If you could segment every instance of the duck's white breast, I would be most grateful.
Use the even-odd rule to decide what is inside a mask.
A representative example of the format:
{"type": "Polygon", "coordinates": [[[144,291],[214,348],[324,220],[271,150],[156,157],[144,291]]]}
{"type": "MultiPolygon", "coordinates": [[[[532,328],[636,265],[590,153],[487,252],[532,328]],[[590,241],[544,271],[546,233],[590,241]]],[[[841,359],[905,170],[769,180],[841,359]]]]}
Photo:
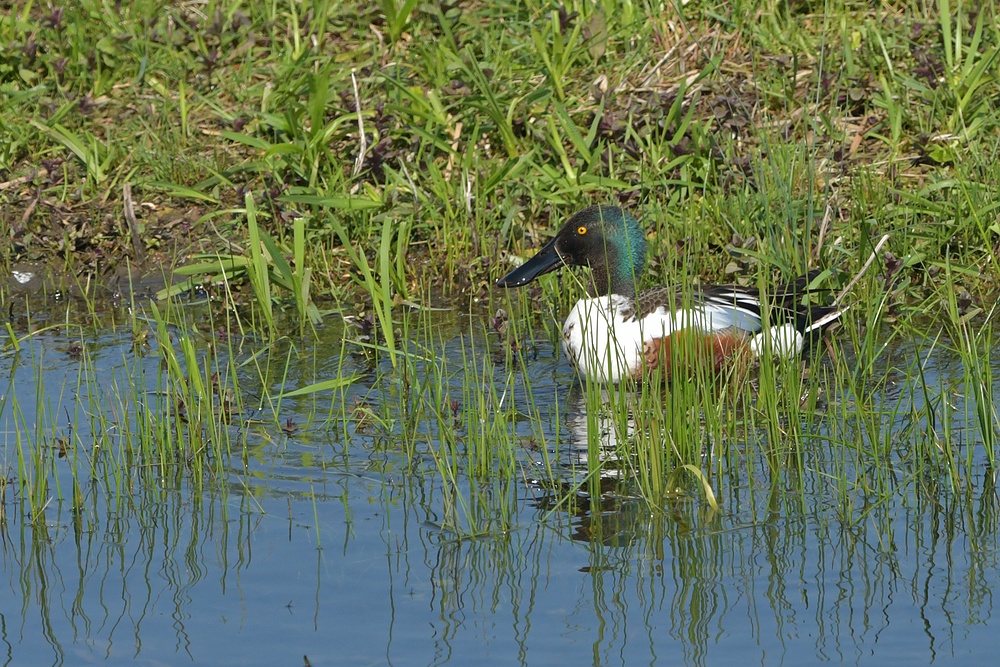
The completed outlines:
{"type": "Polygon", "coordinates": [[[701,304],[697,307],[672,312],[664,305],[641,318],[637,317],[633,300],[625,296],[612,294],[606,296],[583,299],[575,304],[563,326],[563,348],[573,365],[587,378],[600,382],[618,382],[627,377],[633,377],[642,366],[645,342],[664,337],[691,326],[706,333],[723,332],[740,332],[749,337],[748,349],[755,357],[767,353],[782,357],[791,357],[800,353],[804,343],[802,334],[791,324],[778,324],[762,332],[760,318],[750,311],[710,302],[701,304]]]}
{"type": "Polygon", "coordinates": [[[576,303],[566,320],[563,329],[563,348],[573,365],[587,378],[601,382],[618,382],[633,375],[642,365],[644,343],[652,339],[665,337],[684,326],[699,325],[688,318],[682,323],[677,313],[670,313],[662,307],[640,319],[632,314],[634,310],[633,301],[627,297],[613,294],[600,297],[583,299],[576,303]]]}

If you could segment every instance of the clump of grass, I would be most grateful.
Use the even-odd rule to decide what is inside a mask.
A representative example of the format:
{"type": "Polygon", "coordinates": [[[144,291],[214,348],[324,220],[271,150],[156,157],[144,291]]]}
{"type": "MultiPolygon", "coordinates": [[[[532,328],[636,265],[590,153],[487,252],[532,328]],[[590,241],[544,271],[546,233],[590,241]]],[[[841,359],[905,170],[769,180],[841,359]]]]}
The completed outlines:
{"type": "MultiPolygon", "coordinates": [[[[250,12],[228,0],[208,14],[140,2],[130,14],[110,18],[89,0],[71,8],[30,8],[0,27],[0,38],[14,56],[0,79],[11,91],[7,119],[24,118],[0,154],[0,168],[12,174],[0,191],[8,206],[0,224],[16,241],[0,258],[5,263],[49,246],[85,265],[99,252],[132,253],[124,225],[97,226],[64,207],[66,237],[49,229],[51,205],[78,196],[103,211],[120,210],[121,184],[130,183],[137,198],[143,249],[160,258],[200,245],[193,263],[230,261],[232,241],[249,249],[250,226],[223,220],[222,243],[214,228],[218,209],[245,208],[245,192],[257,192],[258,230],[288,257],[303,247],[313,289],[290,285],[296,308],[314,320],[304,296],[349,291],[343,276],[361,263],[345,249],[379,247],[384,220],[407,221],[395,291],[427,269],[433,281],[453,291],[483,289],[497,257],[520,235],[546,226],[546,216],[596,198],[619,198],[662,212],[662,226],[682,230],[694,214],[706,217],[688,242],[711,250],[701,273],[716,280],[729,262],[723,250],[734,234],[768,244],[781,262],[790,222],[827,220],[824,239],[858,240],[857,220],[880,215],[884,208],[854,194],[870,164],[891,187],[906,191],[911,180],[943,181],[970,173],[955,137],[987,150],[999,124],[989,101],[998,44],[992,8],[971,14],[964,5],[934,4],[889,20],[838,2],[824,8],[824,21],[805,21],[794,11],[735,3],[719,14],[697,5],[650,13],[632,6],[583,6],[534,14],[516,6],[418,9],[410,2],[386,2],[377,10],[321,2],[308,16],[277,5],[250,12]],[[425,269],[405,259],[410,241],[433,246],[436,262],[425,269]],[[391,62],[366,48],[372,23],[393,49],[391,62]],[[737,218],[728,205],[752,191],[772,194],[737,218]],[[189,210],[192,234],[170,235],[170,210],[189,210]],[[857,214],[825,216],[825,202],[854,202],[857,214]],[[731,27],[733,39],[713,39],[720,23],[731,27]],[[38,197],[11,197],[10,193],[30,185],[38,197]],[[351,243],[327,221],[339,221],[351,243]],[[130,136],[127,151],[115,136],[130,136]]],[[[967,247],[989,247],[969,229],[960,231],[967,247]]],[[[927,197],[935,205],[948,200],[939,193],[927,197]]]]}
{"type": "Polygon", "coordinates": [[[83,511],[93,493],[103,498],[100,506],[121,509],[136,485],[189,482],[196,488],[205,488],[228,479],[234,456],[246,465],[253,438],[265,436],[253,429],[251,416],[263,412],[277,432],[280,403],[271,393],[275,372],[284,369],[292,355],[277,355],[260,363],[260,350],[247,358],[236,347],[242,336],[223,334],[236,325],[231,319],[217,323],[213,317],[199,325],[186,308],[173,303],[147,305],[151,316],[147,320],[133,301],[130,321],[110,328],[91,307],[97,326],[92,332],[64,323],[19,339],[20,352],[34,371],[34,398],[26,403],[22,373],[12,375],[1,412],[8,421],[8,451],[14,456],[19,498],[32,522],[43,518],[50,503],[68,501],[75,511],[83,511]],[[61,375],[43,355],[52,355],[51,349],[40,343],[40,335],[78,336],[65,353],[72,365],[61,375]],[[90,337],[103,330],[101,361],[92,357],[90,337]],[[133,333],[143,329],[152,333],[137,340],[133,333]],[[108,358],[108,349],[120,351],[120,358],[108,358]],[[260,388],[251,394],[247,384],[260,388]],[[212,333],[205,336],[202,324],[212,333]]]}

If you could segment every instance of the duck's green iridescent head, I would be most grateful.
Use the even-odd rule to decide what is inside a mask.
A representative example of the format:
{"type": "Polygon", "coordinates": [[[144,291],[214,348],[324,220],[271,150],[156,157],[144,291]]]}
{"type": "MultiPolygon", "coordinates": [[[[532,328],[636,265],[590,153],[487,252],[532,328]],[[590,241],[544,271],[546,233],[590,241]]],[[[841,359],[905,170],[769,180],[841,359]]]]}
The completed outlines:
{"type": "Polygon", "coordinates": [[[638,222],[620,207],[606,206],[591,206],[576,213],[538,253],[522,265],[499,280],[497,285],[510,288],[522,286],[547,273],[565,265],[589,266],[593,273],[593,291],[597,296],[611,293],[635,296],[635,279],[644,269],[646,249],[646,238],[638,222]]]}

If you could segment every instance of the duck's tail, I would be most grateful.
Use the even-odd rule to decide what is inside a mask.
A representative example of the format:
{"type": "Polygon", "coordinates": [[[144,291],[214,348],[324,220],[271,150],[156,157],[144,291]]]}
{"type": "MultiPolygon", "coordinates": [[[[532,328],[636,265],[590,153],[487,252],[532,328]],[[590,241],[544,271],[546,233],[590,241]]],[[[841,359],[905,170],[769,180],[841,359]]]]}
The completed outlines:
{"type": "Polygon", "coordinates": [[[811,287],[812,283],[822,274],[822,270],[816,269],[798,277],[783,289],[773,296],[776,305],[794,321],[795,329],[808,339],[818,337],[828,328],[835,324],[850,307],[838,304],[828,305],[813,302],[811,297],[829,294],[830,289],[819,289],[811,287]]]}

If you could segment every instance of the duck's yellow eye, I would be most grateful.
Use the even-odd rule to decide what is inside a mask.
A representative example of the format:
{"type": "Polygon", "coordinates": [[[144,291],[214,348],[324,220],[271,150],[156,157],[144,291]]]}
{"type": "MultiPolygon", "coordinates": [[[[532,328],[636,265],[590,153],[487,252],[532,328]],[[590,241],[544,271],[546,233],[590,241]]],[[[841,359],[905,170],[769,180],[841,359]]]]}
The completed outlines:
{"type": "Polygon", "coordinates": [[[587,227],[585,226],[581,226],[577,228],[578,235],[583,235],[587,233],[587,227]]]}

